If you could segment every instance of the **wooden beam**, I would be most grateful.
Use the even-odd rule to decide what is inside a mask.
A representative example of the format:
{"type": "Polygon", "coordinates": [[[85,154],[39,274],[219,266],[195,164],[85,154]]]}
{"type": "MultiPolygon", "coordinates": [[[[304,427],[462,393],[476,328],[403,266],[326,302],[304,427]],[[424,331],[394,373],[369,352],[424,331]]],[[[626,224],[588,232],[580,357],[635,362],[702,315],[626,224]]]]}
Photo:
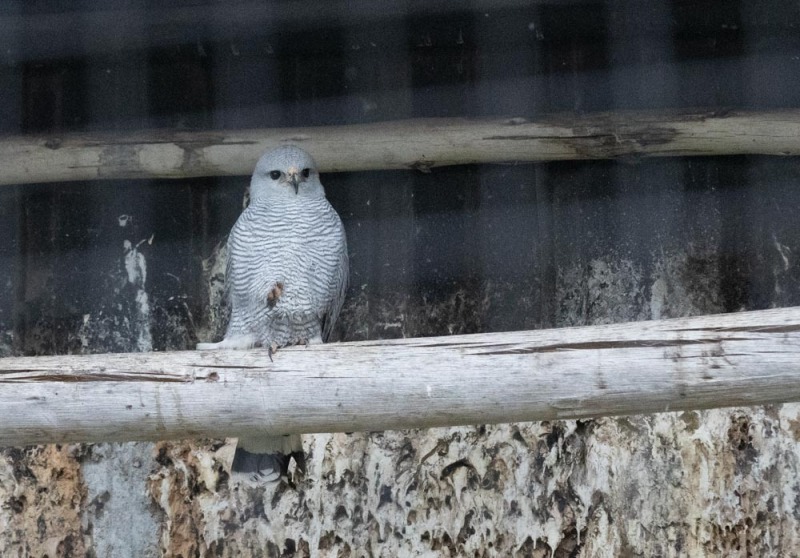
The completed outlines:
{"type": "Polygon", "coordinates": [[[250,174],[259,155],[267,149],[283,143],[299,144],[313,154],[323,172],[405,169],[427,170],[439,166],[484,163],[503,163],[675,156],[764,154],[785,156],[800,154],[800,110],[780,110],[767,112],[723,111],[673,111],[604,113],[580,116],[568,114],[546,116],[530,121],[520,118],[477,120],[453,118],[408,120],[354,125],[304,128],[201,131],[156,130],[122,134],[102,133],[10,137],[0,138],[0,184],[14,184],[105,179],[149,179],[250,174]]]}
{"type": "Polygon", "coordinates": [[[280,350],[272,363],[264,351],[145,353],[0,359],[0,447],[55,442],[149,440],[308,432],[376,430],[607,416],[800,401],[800,307],[692,318],[577,328],[324,345],[280,350]]]}

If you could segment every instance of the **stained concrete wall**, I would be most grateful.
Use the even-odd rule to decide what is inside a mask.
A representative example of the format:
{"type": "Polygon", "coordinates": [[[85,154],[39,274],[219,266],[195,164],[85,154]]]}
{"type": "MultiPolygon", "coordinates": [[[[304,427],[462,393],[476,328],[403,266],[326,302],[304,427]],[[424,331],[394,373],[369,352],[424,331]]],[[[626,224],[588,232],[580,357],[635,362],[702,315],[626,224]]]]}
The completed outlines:
{"type": "MultiPolygon", "coordinates": [[[[7,448],[0,455],[0,556],[705,556],[798,556],[800,404],[595,420],[304,436],[309,471],[291,484],[234,487],[229,478],[231,440],[7,448]]],[[[689,3],[585,2],[457,9],[441,1],[375,19],[353,10],[326,24],[310,16],[291,28],[229,22],[231,11],[196,3],[203,25],[191,27],[160,15],[161,7],[128,11],[107,36],[90,24],[117,4],[61,6],[66,33],[86,32],[83,42],[53,39],[65,55],[48,51],[29,26],[45,9],[18,2],[0,15],[9,28],[0,69],[4,110],[17,116],[0,122],[4,133],[183,126],[199,128],[343,123],[421,116],[512,114],[685,106],[797,106],[799,93],[791,67],[800,47],[792,26],[800,21],[796,8],[708,2],[689,3]],[[147,34],[126,35],[136,25],[147,34]]],[[[633,321],[800,304],[799,168],[794,158],[722,157],[710,158],[443,168],[430,173],[382,172],[324,175],[323,182],[348,231],[352,283],[335,337],[344,340],[498,331],[633,321]]],[[[220,308],[225,235],[241,210],[247,177],[177,181],[134,181],[14,186],[0,190],[0,286],[0,356],[186,349],[222,334],[225,313],[220,308]]],[[[290,16],[273,7],[276,22],[290,16]]]]}

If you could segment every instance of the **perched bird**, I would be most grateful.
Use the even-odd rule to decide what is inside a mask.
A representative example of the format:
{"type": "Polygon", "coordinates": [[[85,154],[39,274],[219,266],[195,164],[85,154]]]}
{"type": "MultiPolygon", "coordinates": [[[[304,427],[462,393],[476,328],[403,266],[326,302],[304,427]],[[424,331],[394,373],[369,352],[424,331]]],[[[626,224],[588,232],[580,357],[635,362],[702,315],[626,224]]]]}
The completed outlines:
{"type": "MultiPolygon", "coordinates": [[[[231,315],[224,339],[217,343],[199,343],[197,350],[244,349],[260,346],[268,348],[270,357],[278,348],[296,344],[320,343],[328,339],[342,307],[348,280],[348,257],[345,233],[341,220],[326,198],[315,163],[307,152],[295,146],[282,146],[265,153],[258,161],[250,183],[250,202],[233,227],[227,241],[228,255],[225,284],[231,315]]],[[[290,435],[257,439],[239,439],[231,472],[245,474],[254,480],[273,481],[286,474],[290,456],[294,457],[301,471],[304,465],[300,435],[290,435]]]]}

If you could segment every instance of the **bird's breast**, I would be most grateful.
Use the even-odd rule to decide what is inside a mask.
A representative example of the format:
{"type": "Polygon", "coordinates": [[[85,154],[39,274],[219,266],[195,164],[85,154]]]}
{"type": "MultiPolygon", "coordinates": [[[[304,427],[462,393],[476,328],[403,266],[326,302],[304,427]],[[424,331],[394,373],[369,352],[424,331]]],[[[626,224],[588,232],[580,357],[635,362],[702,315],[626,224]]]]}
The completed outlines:
{"type": "Polygon", "coordinates": [[[275,307],[284,310],[296,309],[307,310],[324,303],[331,284],[341,272],[341,255],[345,245],[344,234],[340,219],[324,197],[319,203],[250,206],[242,215],[234,228],[230,241],[234,289],[256,302],[265,297],[277,282],[283,283],[283,294],[275,307]]]}

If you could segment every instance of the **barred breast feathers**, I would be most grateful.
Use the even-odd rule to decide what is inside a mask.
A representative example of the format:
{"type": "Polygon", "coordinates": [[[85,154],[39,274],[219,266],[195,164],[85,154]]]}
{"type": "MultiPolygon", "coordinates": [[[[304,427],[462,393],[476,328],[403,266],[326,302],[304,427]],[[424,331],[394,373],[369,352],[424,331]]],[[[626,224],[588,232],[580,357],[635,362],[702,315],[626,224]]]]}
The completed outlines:
{"type": "Polygon", "coordinates": [[[348,268],[346,241],[341,220],[325,198],[321,197],[298,204],[270,203],[266,200],[245,210],[231,234],[229,241],[229,273],[233,310],[260,337],[278,336],[277,344],[289,343],[307,335],[324,341],[328,339],[341,309],[347,284],[348,268]],[[265,307],[264,302],[269,292],[277,282],[285,283],[284,300],[271,309],[265,307]]]}

